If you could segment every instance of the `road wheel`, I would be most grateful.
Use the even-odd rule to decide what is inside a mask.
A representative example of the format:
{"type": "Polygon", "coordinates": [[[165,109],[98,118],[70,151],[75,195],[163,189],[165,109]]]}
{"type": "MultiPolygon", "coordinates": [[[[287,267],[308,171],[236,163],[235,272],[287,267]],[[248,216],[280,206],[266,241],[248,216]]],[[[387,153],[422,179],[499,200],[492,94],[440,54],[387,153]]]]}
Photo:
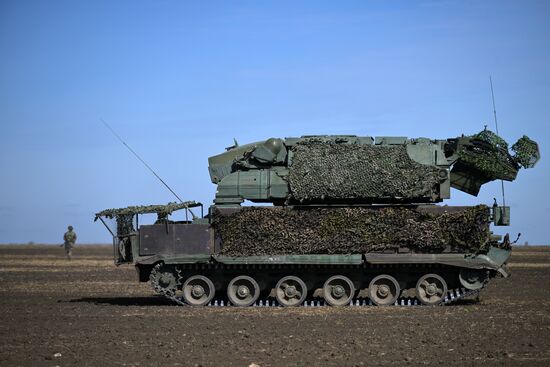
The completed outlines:
{"type": "Polygon", "coordinates": [[[298,306],[302,304],[306,298],[307,294],[307,289],[306,285],[299,277],[293,276],[285,276],[279,280],[276,286],[276,298],[279,304],[286,307],[293,307],[298,306]]]}
{"type": "Polygon", "coordinates": [[[348,277],[341,275],[336,275],[331,277],[324,283],[323,290],[323,295],[325,300],[329,305],[338,307],[348,305],[352,300],[354,296],[355,292],[355,288],[352,282],[348,277]]]}
{"type": "Polygon", "coordinates": [[[250,306],[256,302],[259,297],[260,293],[260,289],[258,283],[252,278],[250,276],[242,275],[243,276],[238,276],[232,279],[228,286],[227,290],[227,294],[230,302],[235,306],[240,307],[245,307],[250,306]]]}
{"type": "Polygon", "coordinates": [[[444,298],[447,293],[447,284],[444,279],[440,276],[436,274],[426,274],[419,279],[416,286],[416,291],[417,297],[422,304],[429,305],[435,305],[440,303],[444,298]]]}
{"type": "Polygon", "coordinates": [[[373,303],[379,306],[385,306],[394,304],[399,296],[401,290],[399,285],[397,281],[393,276],[383,274],[377,276],[370,282],[368,292],[369,290],[369,297],[373,303]]]}
{"type": "Polygon", "coordinates": [[[194,275],[189,278],[185,281],[182,289],[183,291],[183,298],[185,302],[189,305],[194,306],[203,306],[208,304],[214,297],[215,293],[215,289],[214,285],[210,279],[205,276],[199,275],[194,275]]]}

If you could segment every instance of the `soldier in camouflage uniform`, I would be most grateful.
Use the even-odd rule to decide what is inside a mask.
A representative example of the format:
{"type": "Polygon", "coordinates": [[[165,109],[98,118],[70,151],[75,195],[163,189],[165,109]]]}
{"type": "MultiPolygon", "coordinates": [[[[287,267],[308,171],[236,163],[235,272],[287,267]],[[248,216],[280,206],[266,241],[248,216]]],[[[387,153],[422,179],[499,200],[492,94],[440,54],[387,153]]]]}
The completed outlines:
{"type": "Polygon", "coordinates": [[[76,233],[73,231],[73,227],[70,225],[68,226],[68,230],[64,235],[64,245],[68,260],[71,260],[72,256],[72,250],[75,245],[75,244],[77,237],[76,233]]]}

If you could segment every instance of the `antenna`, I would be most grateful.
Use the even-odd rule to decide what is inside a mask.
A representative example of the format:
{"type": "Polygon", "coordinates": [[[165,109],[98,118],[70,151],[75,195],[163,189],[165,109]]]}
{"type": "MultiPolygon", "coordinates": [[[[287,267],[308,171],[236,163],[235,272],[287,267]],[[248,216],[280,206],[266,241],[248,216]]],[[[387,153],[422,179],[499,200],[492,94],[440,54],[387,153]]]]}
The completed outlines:
{"type": "MultiPolygon", "coordinates": [[[[184,203],[183,201],[168,185],[145,161],[121,138],[102,117],[100,121],[104,124],[106,128],[110,130],[113,135],[137,158],[164,186],[182,203],[184,203]]],[[[192,216],[194,220],[196,217],[192,211],[186,206],[186,209],[192,216]]]]}
{"type": "MultiPolygon", "coordinates": [[[[490,80],[491,93],[492,99],[493,109],[494,119],[496,130],[496,134],[499,135],[498,123],[497,118],[496,107],[494,93],[493,85],[491,76],[489,76],[490,80]]],[[[503,206],[507,206],[505,204],[505,197],[504,182],[501,178],[501,190],[502,194],[503,206]]]]}

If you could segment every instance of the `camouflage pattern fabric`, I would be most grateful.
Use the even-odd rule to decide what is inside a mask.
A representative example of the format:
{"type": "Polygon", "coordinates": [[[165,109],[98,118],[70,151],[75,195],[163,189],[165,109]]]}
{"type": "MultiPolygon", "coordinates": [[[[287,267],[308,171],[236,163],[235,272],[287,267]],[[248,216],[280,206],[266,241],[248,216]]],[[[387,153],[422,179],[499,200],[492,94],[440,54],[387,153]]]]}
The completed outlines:
{"type": "Polygon", "coordinates": [[[378,146],[358,144],[339,144],[335,142],[318,141],[311,139],[298,143],[292,147],[293,157],[288,179],[291,198],[301,202],[306,201],[332,199],[385,199],[396,200],[403,199],[409,201],[416,199],[430,198],[438,195],[439,186],[438,167],[423,165],[414,161],[409,157],[405,145],[387,146],[378,146]]]}
{"type": "Polygon", "coordinates": [[[74,247],[75,244],[77,239],[77,236],[75,232],[71,230],[68,231],[64,233],[64,244],[65,248],[70,248],[74,247]]]}
{"type": "Polygon", "coordinates": [[[69,229],[64,235],[63,237],[64,241],[64,247],[67,257],[68,261],[72,259],[72,250],[74,247],[77,239],[77,235],[76,234],[73,230],[69,229]]]}
{"type": "Polygon", "coordinates": [[[405,247],[422,252],[440,252],[444,250],[471,253],[483,252],[490,245],[489,209],[486,205],[465,208],[461,211],[434,214],[411,207],[343,208],[317,208],[303,209],[287,207],[246,207],[235,213],[225,216],[215,214],[213,225],[222,241],[221,254],[232,256],[272,255],[295,254],[353,254],[405,247]]]}

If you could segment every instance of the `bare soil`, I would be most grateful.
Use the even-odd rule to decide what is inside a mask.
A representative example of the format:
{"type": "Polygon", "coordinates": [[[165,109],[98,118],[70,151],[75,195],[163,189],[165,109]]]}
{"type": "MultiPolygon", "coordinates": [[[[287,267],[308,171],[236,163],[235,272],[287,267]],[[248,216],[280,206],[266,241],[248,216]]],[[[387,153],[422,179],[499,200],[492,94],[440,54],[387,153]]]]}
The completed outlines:
{"type": "Polygon", "coordinates": [[[254,363],[260,366],[295,366],[318,365],[340,366],[445,364],[450,365],[550,365],[550,247],[515,248],[510,266],[513,276],[508,279],[495,279],[482,294],[480,301],[466,301],[453,305],[438,307],[397,307],[299,308],[291,309],[269,308],[192,308],[176,306],[154,295],[148,284],[138,283],[132,266],[114,267],[111,259],[112,249],[107,246],[78,246],[72,262],[65,261],[63,249],[51,246],[0,246],[0,366],[157,366],[249,366],[254,363]]]}

